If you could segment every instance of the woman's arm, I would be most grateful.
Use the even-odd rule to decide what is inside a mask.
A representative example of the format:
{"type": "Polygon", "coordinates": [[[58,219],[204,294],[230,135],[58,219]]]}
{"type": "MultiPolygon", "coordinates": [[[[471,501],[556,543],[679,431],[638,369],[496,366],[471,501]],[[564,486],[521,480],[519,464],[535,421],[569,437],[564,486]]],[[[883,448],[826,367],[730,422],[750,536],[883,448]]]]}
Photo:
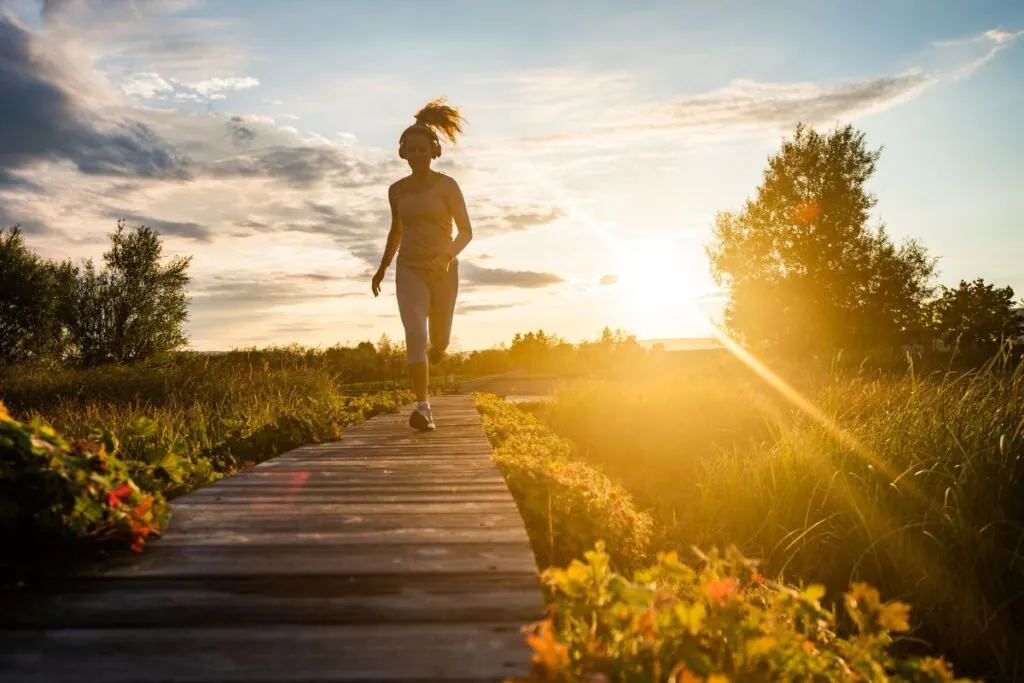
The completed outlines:
{"type": "Polygon", "coordinates": [[[455,258],[461,253],[473,238],[471,222],[468,213],[463,195],[457,182],[452,178],[448,195],[449,205],[458,233],[449,248],[451,257],[455,258]]]}
{"type": "Polygon", "coordinates": [[[371,282],[371,288],[375,297],[379,295],[382,282],[388,268],[398,249],[401,242],[403,229],[396,206],[397,194],[394,184],[388,190],[389,203],[391,211],[391,225],[380,265],[371,282]]]}
{"type": "Polygon", "coordinates": [[[390,186],[388,192],[388,196],[391,214],[391,224],[383,256],[380,265],[379,270],[384,271],[389,267],[401,243],[403,228],[396,205],[397,199],[396,183],[390,186]]]}

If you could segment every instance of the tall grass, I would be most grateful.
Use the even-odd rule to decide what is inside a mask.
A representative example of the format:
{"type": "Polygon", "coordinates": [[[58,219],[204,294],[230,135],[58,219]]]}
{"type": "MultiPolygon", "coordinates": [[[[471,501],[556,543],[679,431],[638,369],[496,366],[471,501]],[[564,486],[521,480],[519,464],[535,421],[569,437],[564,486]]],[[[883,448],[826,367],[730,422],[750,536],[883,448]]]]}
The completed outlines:
{"type": "Polygon", "coordinates": [[[148,363],[129,366],[108,366],[86,370],[33,368],[11,368],[0,374],[0,397],[13,416],[25,422],[37,416],[69,439],[84,438],[94,431],[107,430],[122,438],[122,454],[133,468],[132,477],[144,488],[162,491],[173,497],[284,451],[306,443],[340,438],[344,427],[378,413],[396,410],[414,396],[405,388],[375,393],[343,391],[340,376],[324,363],[310,362],[298,356],[289,363],[242,363],[230,358],[181,357],[170,363],[148,363]],[[153,453],[171,454],[161,462],[174,467],[154,467],[153,453]]]}
{"type": "Polygon", "coordinates": [[[920,637],[935,644],[964,670],[1004,678],[1024,677],[1024,659],[1019,651],[1024,633],[1024,368],[995,362],[980,370],[956,375],[877,377],[839,372],[812,380],[804,373],[795,385],[820,414],[807,414],[751,372],[699,373],[628,382],[590,382],[577,385],[539,413],[555,431],[577,443],[576,457],[595,464],[619,480],[655,521],[655,549],[738,545],[743,552],[763,559],[766,572],[785,579],[823,581],[835,595],[853,580],[877,585],[885,597],[915,604],[920,637]]]}

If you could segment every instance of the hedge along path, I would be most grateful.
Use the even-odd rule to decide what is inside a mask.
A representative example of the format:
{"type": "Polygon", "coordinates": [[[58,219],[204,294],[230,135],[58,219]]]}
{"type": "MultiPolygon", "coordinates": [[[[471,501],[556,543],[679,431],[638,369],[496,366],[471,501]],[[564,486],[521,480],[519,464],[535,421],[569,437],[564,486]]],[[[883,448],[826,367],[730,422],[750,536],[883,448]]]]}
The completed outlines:
{"type": "Polygon", "coordinates": [[[0,680],[10,683],[193,681],[212,682],[361,681],[498,681],[528,673],[530,656],[521,627],[544,617],[544,604],[534,556],[517,507],[490,456],[492,451],[471,396],[453,395],[432,399],[438,431],[418,434],[406,425],[410,407],[349,427],[341,441],[301,447],[173,501],[171,522],[165,536],[148,544],[141,555],[115,560],[34,592],[18,594],[0,609],[0,680]]]}

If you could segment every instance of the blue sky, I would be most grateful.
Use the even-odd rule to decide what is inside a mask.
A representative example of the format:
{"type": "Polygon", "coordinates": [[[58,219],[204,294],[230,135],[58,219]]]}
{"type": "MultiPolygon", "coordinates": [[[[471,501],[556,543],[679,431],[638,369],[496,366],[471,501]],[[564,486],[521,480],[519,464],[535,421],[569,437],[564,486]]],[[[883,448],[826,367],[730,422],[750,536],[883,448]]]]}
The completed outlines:
{"type": "Polygon", "coordinates": [[[36,250],[55,258],[99,257],[118,216],[160,227],[168,253],[193,255],[191,342],[200,349],[293,342],[322,345],[402,335],[390,277],[379,300],[369,295],[369,280],[387,233],[386,186],[406,171],[394,153],[397,136],[424,102],[444,94],[470,122],[458,147],[446,150],[441,168],[461,182],[477,235],[467,250],[455,337],[462,349],[486,347],[538,326],[577,341],[618,325],[645,337],[701,335],[687,311],[695,305],[714,318],[722,306],[703,253],[715,211],[736,209],[752,194],[769,155],[799,119],[825,128],[852,121],[883,154],[870,187],[879,196],[875,214],[897,240],[914,236],[939,257],[942,283],[981,277],[1024,293],[1024,161],[1024,3],[920,0],[879,2],[470,2],[318,0],[50,0],[0,0],[11,51],[0,67],[20,77],[0,82],[30,115],[0,114],[8,139],[32,140],[26,148],[0,142],[0,223],[21,222],[36,250]],[[657,297],[657,288],[671,287],[682,295],[657,297]]]}

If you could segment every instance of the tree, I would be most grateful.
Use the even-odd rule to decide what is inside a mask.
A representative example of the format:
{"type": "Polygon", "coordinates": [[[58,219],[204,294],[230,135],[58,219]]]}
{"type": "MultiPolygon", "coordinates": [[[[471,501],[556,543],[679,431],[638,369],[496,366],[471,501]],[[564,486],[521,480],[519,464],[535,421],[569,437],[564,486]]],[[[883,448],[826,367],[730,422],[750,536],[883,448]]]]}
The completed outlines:
{"type": "Polygon", "coordinates": [[[130,362],[148,358],[158,353],[175,349],[187,342],[182,326],[188,315],[185,289],[189,281],[187,270],[192,257],[177,257],[165,265],[161,264],[162,250],[159,233],[143,225],[126,233],[123,221],[119,221],[116,232],[110,235],[112,246],[103,256],[105,268],[99,272],[90,261],[79,268],[66,261],[58,267],[58,285],[61,292],[60,319],[66,327],[79,359],[83,364],[92,365],[108,362],[130,362]]]}
{"type": "Polygon", "coordinates": [[[972,354],[992,354],[1004,340],[1015,339],[1024,333],[1024,322],[1014,301],[1014,290],[1008,286],[999,289],[979,278],[969,283],[962,280],[956,288],[941,287],[941,295],[933,302],[933,316],[936,332],[946,343],[958,345],[961,349],[972,354]]]}
{"type": "Polygon", "coordinates": [[[49,264],[29,249],[18,226],[7,229],[0,228],[0,282],[4,283],[0,295],[0,364],[10,364],[39,359],[59,350],[60,332],[56,314],[53,268],[49,264]]]}
{"type": "Polygon", "coordinates": [[[925,323],[923,304],[933,294],[934,261],[915,240],[895,247],[882,226],[868,228],[869,214],[877,199],[864,188],[882,152],[866,148],[863,134],[848,125],[824,135],[800,124],[795,132],[769,160],[755,198],[747,200],[739,213],[721,212],[717,215],[713,242],[707,249],[716,281],[730,289],[725,322],[732,332],[752,346],[798,353],[815,353],[844,347],[866,348],[880,344],[896,345],[917,332],[925,323]]]}
{"type": "Polygon", "coordinates": [[[530,331],[524,334],[516,332],[514,336],[508,352],[509,359],[515,367],[531,371],[546,370],[552,370],[552,350],[565,340],[540,329],[536,332],[530,331]]]}

